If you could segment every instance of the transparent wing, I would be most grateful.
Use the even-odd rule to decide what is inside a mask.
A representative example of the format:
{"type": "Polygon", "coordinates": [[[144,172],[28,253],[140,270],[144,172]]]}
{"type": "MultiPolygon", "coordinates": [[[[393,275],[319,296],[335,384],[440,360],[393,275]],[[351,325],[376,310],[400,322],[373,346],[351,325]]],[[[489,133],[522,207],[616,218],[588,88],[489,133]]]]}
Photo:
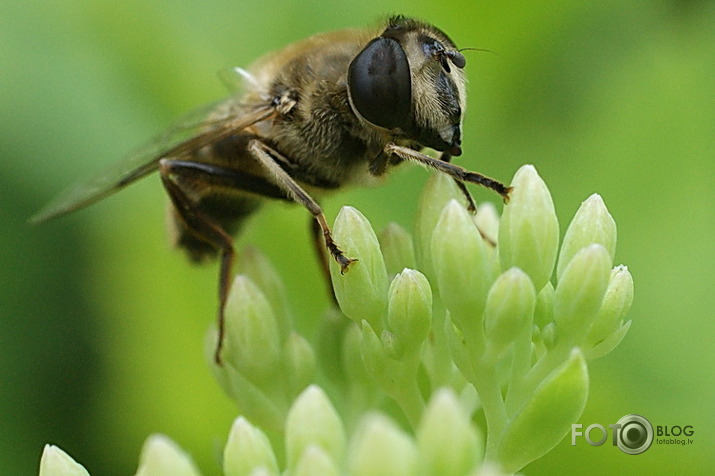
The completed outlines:
{"type": "Polygon", "coordinates": [[[190,154],[207,145],[225,138],[256,123],[270,118],[274,113],[274,108],[269,104],[247,108],[234,96],[196,109],[184,116],[171,128],[90,179],[79,183],[60,194],[31,218],[29,222],[38,223],[78,210],[98,201],[156,170],[161,159],[167,157],[178,158],[190,154]]]}
{"type": "Polygon", "coordinates": [[[256,78],[248,71],[240,67],[234,67],[221,70],[216,74],[229,92],[236,93],[245,90],[247,84],[251,88],[259,91],[262,89],[256,78]]]}

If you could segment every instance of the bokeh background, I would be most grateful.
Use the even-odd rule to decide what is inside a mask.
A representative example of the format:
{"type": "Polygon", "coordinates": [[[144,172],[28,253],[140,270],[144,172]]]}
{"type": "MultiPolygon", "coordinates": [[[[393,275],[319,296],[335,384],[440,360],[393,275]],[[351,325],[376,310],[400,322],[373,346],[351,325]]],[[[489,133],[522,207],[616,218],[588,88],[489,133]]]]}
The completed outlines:
{"type": "MultiPolygon", "coordinates": [[[[625,414],[639,413],[658,425],[693,425],[695,443],[688,447],[655,445],[642,456],[629,456],[610,446],[571,445],[569,436],[550,454],[524,469],[526,474],[710,474],[715,466],[713,447],[715,378],[715,2],[707,0],[505,1],[391,0],[283,2],[125,0],[121,2],[0,0],[0,474],[35,474],[44,442],[58,444],[96,475],[133,475],[142,443],[151,432],[165,432],[193,455],[205,474],[218,474],[218,455],[236,411],[210,376],[202,350],[203,337],[214,316],[216,267],[194,268],[166,244],[163,213],[166,201],[156,175],[80,213],[33,228],[25,220],[63,187],[100,169],[170,124],[177,115],[226,94],[215,73],[319,31],[373,24],[386,14],[399,12],[427,19],[447,31],[459,45],[492,50],[468,53],[469,99],[461,164],[508,182],[521,164],[533,162],[550,187],[563,230],[583,199],[600,192],[618,224],[617,263],[628,264],[636,283],[631,330],[617,351],[590,365],[592,392],[581,423],[614,423],[625,414]]],[[[251,220],[237,246],[259,246],[283,275],[295,313],[308,323],[316,321],[328,303],[307,234],[307,214],[299,208],[275,203],[251,220]]],[[[429,172],[405,165],[382,188],[347,190],[324,202],[330,221],[343,203],[359,207],[378,230],[391,221],[411,226],[417,195],[429,172]]],[[[494,200],[494,196],[477,190],[477,199],[494,200]]]]}

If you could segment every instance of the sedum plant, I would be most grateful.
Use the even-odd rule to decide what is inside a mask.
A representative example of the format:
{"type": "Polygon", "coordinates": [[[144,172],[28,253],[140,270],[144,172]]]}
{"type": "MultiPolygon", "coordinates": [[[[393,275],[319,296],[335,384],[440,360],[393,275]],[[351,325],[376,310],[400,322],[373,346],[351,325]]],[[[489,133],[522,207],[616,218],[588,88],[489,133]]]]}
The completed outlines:
{"type": "MultiPolygon", "coordinates": [[[[335,221],[334,236],[347,255],[359,261],[343,276],[336,264],[329,269],[339,309],[329,310],[314,336],[297,334],[280,279],[268,261],[254,249],[243,253],[226,310],[226,339],[222,366],[215,365],[211,356],[216,337],[215,330],[207,337],[207,359],[223,389],[236,402],[240,415],[233,424],[222,456],[225,475],[445,475],[512,474],[547,453],[564,437],[585,408],[589,388],[588,361],[606,355],[621,342],[631,323],[624,320],[633,299],[633,282],[626,266],[613,266],[617,226],[597,194],[584,201],[568,227],[559,250],[559,226],[548,189],[532,166],[523,166],[514,176],[512,198],[500,218],[492,205],[483,204],[476,215],[468,211],[454,181],[437,173],[430,178],[421,197],[413,235],[392,223],[378,236],[360,211],[344,206],[335,221]]],[[[137,475],[199,475],[189,457],[165,436],[150,436],[141,455],[137,475]]],[[[89,474],[62,451],[49,445],[42,456],[40,476],[89,474]]]]}

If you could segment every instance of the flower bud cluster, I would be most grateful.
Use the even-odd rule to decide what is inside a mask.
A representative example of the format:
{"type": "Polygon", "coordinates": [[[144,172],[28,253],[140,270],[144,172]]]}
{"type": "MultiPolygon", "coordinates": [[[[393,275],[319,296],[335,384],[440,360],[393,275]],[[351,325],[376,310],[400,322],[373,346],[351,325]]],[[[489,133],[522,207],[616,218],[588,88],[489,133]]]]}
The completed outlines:
{"type": "MultiPolygon", "coordinates": [[[[329,269],[339,309],[329,310],[315,336],[305,337],[296,333],[280,278],[265,258],[254,250],[244,251],[226,309],[226,338],[222,355],[224,366],[211,365],[225,391],[235,400],[242,416],[235,421],[224,450],[224,470],[227,475],[318,474],[441,474],[512,473],[547,453],[564,437],[585,408],[589,385],[587,361],[608,354],[621,342],[631,323],[625,319],[633,299],[633,279],[625,266],[613,266],[617,226],[598,194],[585,200],[570,223],[559,248],[559,225],[549,190],[532,166],[524,166],[515,173],[512,196],[501,217],[491,204],[480,205],[476,215],[467,209],[463,194],[450,177],[434,173],[421,196],[413,234],[393,223],[378,236],[367,219],[355,208],[344,207],[336,218],[332,235],[347,257],[357,260],[345,275],[334,262],[329,269]],[[480,412],[486,422],[485,438],[471,423],[480,412]]],[[[187,456],[165,437],[150,437],[143,452],[138,474],[199,474],[187,456]]],[[[40,474],[88,474],[58,449],[47,447],[40,474]]],[[[207,360],[211,362],[216,336],[214,331],[207,340],[207,360]]]]}
{"type": "MultiPolygon", "coordinates": [[[[242,253],[237,267],[239,271],[233,282],[226,307],[225,337],[222,353],[222,365],[211,364],[218,381],[237,404],[241,413],[257,425],[270,431],[282,431],[288,410],[296,397],[304,388],[315,380],[316,360],[313,346],[294,329],[283,285],[275,270],[265,257],[252,247],[242,253]]],[[[217,332],[211,331],[206,341],[206,355],[210,355],[216,347],[217,332]]]]}
{"type": "Polygon", "coordinates": [[[350,277],[340,275],[338,267],[331,268],[338,304],[357,329],[349,334],[353,340],[351,360],[361,359],[364,365],[363,385],[375,386],[398,405],[413,428],[424,409],[424,396],[447,384],[458,392],[475,392],[473,411],[482,410],[487,423],[486,458],[508,471],[515,471],[554,448],[582,413],[588,394],[587,360],[606,355],[618,345],[631,325],[625,318],[633,299],[633,281],[625,266],[613,266],[617,226],[599,195],[593,195],[584,201],[569,225],[559,249],[559,225],[549,190],[532,166],[523,166],[513,178],[511,200],[500,219],[493,206],[480,206],[476,216],[469,212],[459,189],[450,178],[435,173],[423,191],[414,230],[414,242],[407,231],[392,223],[378,241],[368,221],[354,209],[344,207],[335,222],[335,241],[346,244],[345,253],[367,263],[360,272],[350,277]]]}
{"type": "MultiPolygon", "coordinates": [[[[223,469],[226,476],[276,476],[283,474],[298,476],[320,475],[325,476],[348,474],[354,476],[371,476],[377,474],[402,475],[429,474],[451,476],[474,474],[483,466],[482,435],[472,424],[457,395],[450,388],[438,389],[431,398],[414,433],[405,431],[392,419],[382,413],[368,412],[363,415],[350,436],[346,435],[344,422],[325,392],[317,385],[310,385],[301,392],[288,411],[284,433],[285,472],[280,469],[279,457],[266,433],[243,416],[237,418],[231,428],[223,450],[223,469]]],[[[147,439],[141,454],[137,476],[197,476],[201,474],[187,453],[165,435],[152,435],[147,439]]],[[[86,470],[60,449],[46,445],[40,464],[40,476],[90,476],[86,470]]]]}

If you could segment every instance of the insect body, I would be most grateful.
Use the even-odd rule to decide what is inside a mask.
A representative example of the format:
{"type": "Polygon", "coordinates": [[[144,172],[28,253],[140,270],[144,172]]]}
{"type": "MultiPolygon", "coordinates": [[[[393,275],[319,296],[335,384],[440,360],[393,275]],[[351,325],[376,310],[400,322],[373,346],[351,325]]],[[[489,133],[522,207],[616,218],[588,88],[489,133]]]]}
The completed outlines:
{"type": "Polygon", "coordinates": [[[383,175],[393,166],[408,159],[452,176],[471,202],[464,181],[487,186],[508,200],[509,188],[496,181],[449,163],[451,157],[461,155],[461,128],[465,104],[464,57],[444,32],[429,24],[400,16],[391,18],[380,30],[347,30],[313,36],[262,58],[247,72],[240,70],[247,80],[244,94],[233,96],[193,115],[200,118],[180,124],[114,169],[74,189],[46,207],[32,219],[38,222],[82,208],[156,170],[169,196],[175,243],[186,251],[191,259],[199,262],[216,255],[220,258],[217,363],[220,357],[224,326],[223,315],[235,253],[232,238],[246,217],[256,211],[266,197],[300,203],[311,213],[316,235],[345,272],[353,262],[333,240],[322,210],[312,195],[383,175]],[[420,152],[425,146],[443,153],[438,160],[420,152]]]}

